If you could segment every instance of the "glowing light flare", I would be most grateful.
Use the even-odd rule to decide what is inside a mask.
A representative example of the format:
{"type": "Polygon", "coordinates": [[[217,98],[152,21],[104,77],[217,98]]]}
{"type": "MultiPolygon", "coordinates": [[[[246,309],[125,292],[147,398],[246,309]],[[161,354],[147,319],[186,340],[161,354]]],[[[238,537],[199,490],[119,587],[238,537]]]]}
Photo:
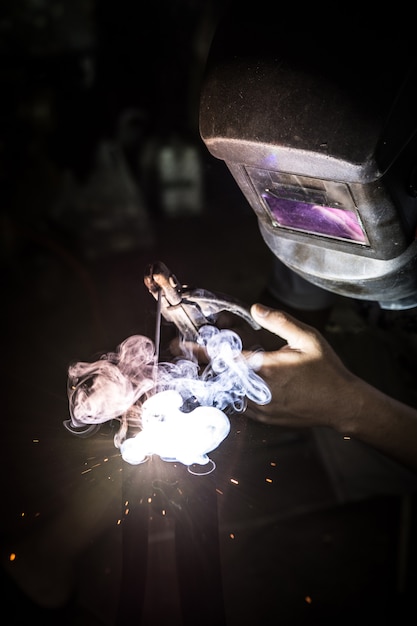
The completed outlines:
{"type": "Polygon", "coordinates": [[[133,437],[125,440],[120,447],[122,458],[131,464],[141,464],[150,456],[157,453],[163,461],[173,462],[177,461],[188,466],[195,464],[205,465],[210,461],[207,453],[215,449],[223,441],[230,431],[230,422],[224,413],[217,408],[204,406],[199,406],[189,413],[181,412],[183,401],[181,394],[174,390],[168,390],[156,394],[144,402],[142,409],[142,430],[133,437]]]}

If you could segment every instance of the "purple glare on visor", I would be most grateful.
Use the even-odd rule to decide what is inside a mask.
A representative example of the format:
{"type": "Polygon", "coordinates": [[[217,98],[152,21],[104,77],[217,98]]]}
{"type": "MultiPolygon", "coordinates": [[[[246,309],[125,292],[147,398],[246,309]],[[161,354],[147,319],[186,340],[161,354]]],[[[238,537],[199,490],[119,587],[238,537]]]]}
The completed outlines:
{"type": "Polygon", "coordinates": [[[279,226],[291,228],[311,233],[318,234],[340,239],[345,239],[361,243],[366,243],[366,239],[362,228],[355,213],[351,211],[297,201],[298,200],[291,200],[264,193],[262,196],[279,226]]]}

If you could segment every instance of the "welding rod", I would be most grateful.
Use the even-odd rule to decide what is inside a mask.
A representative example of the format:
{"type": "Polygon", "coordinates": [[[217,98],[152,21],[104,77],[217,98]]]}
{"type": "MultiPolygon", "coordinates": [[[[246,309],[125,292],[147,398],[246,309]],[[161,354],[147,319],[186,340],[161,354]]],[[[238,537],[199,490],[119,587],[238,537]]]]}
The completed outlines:
{"type": "Polygon", "coordinates": [[[161,304],[162,298],[161,293],[161,289],[158,290],[157,304],[156,313],[155,336],[155,351],[156,363],[159,359],[160,345],[161,323],[161,304]]]}

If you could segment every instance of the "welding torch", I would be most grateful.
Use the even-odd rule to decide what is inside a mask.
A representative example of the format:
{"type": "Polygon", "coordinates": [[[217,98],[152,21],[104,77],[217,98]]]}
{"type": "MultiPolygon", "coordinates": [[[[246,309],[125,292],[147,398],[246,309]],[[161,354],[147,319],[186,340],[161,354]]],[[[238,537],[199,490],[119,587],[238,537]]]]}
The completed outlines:
{"type": "Polygon", "coordinates": [[[261,328],[251,316],[247,308],[238,300],[222,294],[218,294],[199,288],[192,288],[186,285],[182,285],[177,278],[163,262],[158,261],[148,265],[144,277],[144,282],[149,291],[158,302],[159,315],[157,321],[156,340],[159,344],[159,330],[160,316],[177,327],[181,338],[186,341],[197,341],[199,329],[205,325],[215,325],[217,317],[221,312],[229,312],[238,316],[245,320],[253,329],[257,330],[261,328]]]}

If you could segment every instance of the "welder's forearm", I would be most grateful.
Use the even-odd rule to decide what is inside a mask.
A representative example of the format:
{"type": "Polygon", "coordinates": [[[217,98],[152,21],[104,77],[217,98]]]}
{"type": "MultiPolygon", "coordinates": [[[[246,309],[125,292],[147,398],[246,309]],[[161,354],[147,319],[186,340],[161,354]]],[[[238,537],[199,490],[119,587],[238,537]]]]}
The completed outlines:
{"type": "Polygon", "coordinates": [[[387,456],[412,470],[417,472],[417,410],[398,401],[388,396],[362,380],[358,380],[352,389],[352,409],[347,417],[343,418],[338,425],[337,430],[372,446],[387,456]]]}

